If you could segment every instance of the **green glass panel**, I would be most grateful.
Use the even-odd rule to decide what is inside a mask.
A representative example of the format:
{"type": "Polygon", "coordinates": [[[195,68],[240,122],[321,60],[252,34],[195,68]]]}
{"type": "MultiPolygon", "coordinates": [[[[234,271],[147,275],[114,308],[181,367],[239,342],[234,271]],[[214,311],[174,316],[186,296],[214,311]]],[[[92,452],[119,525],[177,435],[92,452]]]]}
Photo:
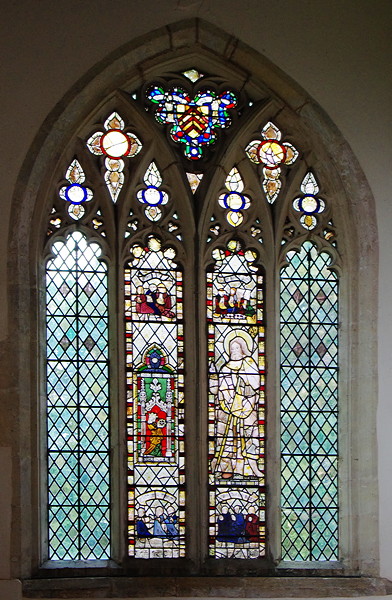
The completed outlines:
{"type": "Polygon", "coordinates": [[[53,258],[48,262],[46,271],[47,391],[48,508],[48,520],[49,558],[56,560],[73,560],[110,558],[109,423],[108,372],[108,330],[106,265],[99,260],[101,251],[97,243],[89,243],[81,233],[75,232],[64,241],[57,241],[52,246],[53,258]]]}
{"type": "Polygon", "coordinates": [[[316,247],[307,241],[298,252],[288,252],[288,264],[281,272],[281,489],[282,524],[282,559],[295,561],[338,560],[338,477],[337,466],[338,448],[337,444],[338,428],[337,400],[338,382],[338,283],[335,273],[329,269],[330,259],[326,253],[318,254],[316,247]]]}

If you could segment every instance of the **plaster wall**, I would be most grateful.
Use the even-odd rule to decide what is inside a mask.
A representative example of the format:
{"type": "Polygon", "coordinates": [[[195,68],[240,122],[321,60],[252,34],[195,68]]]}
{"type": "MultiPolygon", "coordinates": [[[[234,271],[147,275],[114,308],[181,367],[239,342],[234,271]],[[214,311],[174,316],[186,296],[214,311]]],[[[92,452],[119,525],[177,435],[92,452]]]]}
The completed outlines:
{"type": "MultiPolygon", "coordinates": [[[[48,0],[1,0],[0,60],[0,102],[1,128],[0,165],[2,186],[0,192],[1,217],[0,222],[0,353],[6,359],[7,337],[12,334],[7,322],[7,250],[12,200],[18,175],[34,138],[48,114],[75,82],[109,54],[136,37],[166,24],[192,17],[200,17],[220,27],[262,53],[302,86],[329,115],[353,149],[368,180],[376,201],[380,250],[379,293],[379,388],[378,425],[381,576],[392,578],[392,474],[390,444],[390,432],[392,428],[392,403],[390,399],[392,386],[392,272],[390,264],[392,253],[392,204],[389,199],[392,186],[392,107],[391,44],[392,4],[387,0],[299,0],[278,0],[274,3],[257,0],[151,0],[149,4],[140,0],[120,0],[110,3],[104,0],[64,0],[54,3],[48,0]]],[[[11,466],[9,446],[13,427],[10,409],[4,415],[0,409],[1,479],[1,524],[0,579],[8,579],[12,560],[10,548],[12,468],[17,469],[17,456],[11,466]]],[[[3,393],[13,397],[4,373],[0,378],[3,393]]]]}

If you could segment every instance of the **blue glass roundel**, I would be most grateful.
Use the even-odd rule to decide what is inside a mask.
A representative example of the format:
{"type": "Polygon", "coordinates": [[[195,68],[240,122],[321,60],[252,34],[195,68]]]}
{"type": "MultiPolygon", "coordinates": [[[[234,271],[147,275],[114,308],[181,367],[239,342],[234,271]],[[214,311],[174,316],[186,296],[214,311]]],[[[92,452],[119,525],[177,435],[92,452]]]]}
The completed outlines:
{"type": "Polygon", "coordinates": [[[77,183],[73,183],[66,187],[64,194],[66,200],[73,204],[80,204],[87,200],[88,196],[87,190],[81,185],[77,183]]]}
{"type": "Polygon", "coordinates": [[[319,213],[321,205],[320,200],[316,197],[312,195],[306,195],[299,199],[298,204],[298,208],[305,213],[308,214],[319,213]]]}
{"type": "Polygon", "coordinates": [[[154,186],[149,186],[144,190],[142,191],[142,195],[143,201],[147,204],[151,206],[156,206],[162,203],[162,202],[164,198],[164,194],[154,186]]]}
{"type": "Polygon", "coordinates": [[[225,195],[223,199],[224,207],[234,212],[238,212],[244,209],[246,205],[246,201],[243,195],[237,192],[230,192],[225,195]]]}

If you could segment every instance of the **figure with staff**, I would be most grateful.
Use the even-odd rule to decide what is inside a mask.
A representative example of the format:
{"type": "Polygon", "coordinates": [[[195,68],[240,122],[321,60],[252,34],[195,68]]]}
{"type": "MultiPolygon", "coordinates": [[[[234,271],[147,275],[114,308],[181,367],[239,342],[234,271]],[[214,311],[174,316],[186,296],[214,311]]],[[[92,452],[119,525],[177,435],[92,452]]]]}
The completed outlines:
{"type": "Polygon", "coordinates": [[[212,379],[210,390],[216,397],[216,451],[212,463],[212,472],[221,473],[222,479],[229,479],[236,475],[255,477],[264,477],[258,466],[258,461],[260,452],[259,445],[258,418],[258,403],[260,384],[260,375],[258,365],[251,356],[253,341],[248,332],[242,329],[234,329],[227,334],[224,341],[224,347],[228,360],[221,368],[217,380],[212,379]]]}

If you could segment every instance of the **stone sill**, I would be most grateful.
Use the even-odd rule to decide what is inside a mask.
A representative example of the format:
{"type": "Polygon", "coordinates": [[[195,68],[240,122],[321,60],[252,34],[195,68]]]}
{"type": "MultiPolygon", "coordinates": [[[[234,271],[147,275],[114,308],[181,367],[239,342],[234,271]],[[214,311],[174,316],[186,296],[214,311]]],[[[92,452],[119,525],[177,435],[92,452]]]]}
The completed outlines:
{"type": "Polygon", "coordinates": [[[93,598],[197,598],[277,598],[364,597],[385,596],[392,593],[392,583],[388,579],[365,577],[326,577],[321,574],[317,577],[305,577],[287,576],[275,577],[101,577],[49,578],[23,581],[23,598],[57,599],[62,598],[76,599],[93,598]]]}

